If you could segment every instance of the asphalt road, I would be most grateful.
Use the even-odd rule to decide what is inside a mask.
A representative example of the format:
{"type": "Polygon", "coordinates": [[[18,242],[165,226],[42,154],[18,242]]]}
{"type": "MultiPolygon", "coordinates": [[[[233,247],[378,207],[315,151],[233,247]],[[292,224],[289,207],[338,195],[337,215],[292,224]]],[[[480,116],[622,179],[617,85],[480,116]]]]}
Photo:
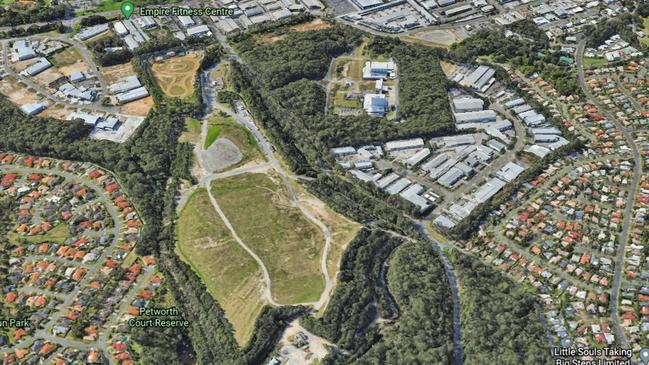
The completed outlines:
{"type": "Polygon", "coordinates": [[[619,243],[617,255],[613,282],[612,283],[610,297],[610,304],[611,318],[615,329],[618,342],[624,347],[628,347],[628,343],[624,332],[621,327],[619,318],[618,307],[618,300],[622,278],[622,273],[625,263],[626,247],[629,237],[629,233],[635,199],[641,177],[642,161],[633,137],[630,131],[619,123],[615,117],[605,108],[591,92],[585,81],[583,62],[583,57],[586,40],[579,41],[576,53],[576,63],[579,84],[588,100],[597,107],[599,111],[603,113],[607,120],[615,124],[617,129],[621,131],[632,152],[634,163],[633,178],[628,193],[627,202],[624,213],[624,217],[622,225],[622,230],[619,235],[619,243]]]}

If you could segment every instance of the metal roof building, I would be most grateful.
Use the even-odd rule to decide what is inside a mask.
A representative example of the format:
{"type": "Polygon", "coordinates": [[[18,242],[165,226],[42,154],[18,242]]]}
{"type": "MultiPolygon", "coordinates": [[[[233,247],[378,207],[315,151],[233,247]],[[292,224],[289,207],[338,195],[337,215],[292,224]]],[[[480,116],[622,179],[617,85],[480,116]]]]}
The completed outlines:
{"type": "Polygon", "coordinates": [[[544,128],[532,128],[531,130],[532,134],[551,134],[560,135],[562,134],[560,130],[558,128],[554,127],[548,127],[544,128]]]}
{"type": "Polygon", "coordinates": [[[500,179],[496,178],[492,178],[476,190],[473,194],[473,198],[480,203],[484,203],[504,187],[506,183],[500,179]]]}
{"type": "Polygon", "coordinates": [[[484,109],[484,100],[477,98],[472,98],[463,97],[459,98],[453,98],[453,106],[456,112],[465,112],[480,111],[484,109]]]}
{"type": "Polygon", "coordinates": [[[96,98],[96,91],[84,88],[79,88],[69,83],[65,83],[57,89],[68,98],[78,99],[82,100],[91,101],[96,98]]]}
{"type": "Polygon", "coordinates": [[[189,16],[179,16],[177,17],[183,27],[187,28],[187,27],[195,25],[195,23],[193,19],[189,16]]]}
{"type": "Polygon", "coordinates": [[[401,178],[391,185],[384,189],[389,195],[393,195],[397,194],[403,190],[409,185],[412,184],[410,180],[406,178],[401,178]]]}
{"type": "Polygon", "coordinates": [[[212,34],[207,25],[198,25],[187,29],[187,34],[190,36],[200,36],[198,37],[212,35],[212,34]]]}
{"type": "Polygon", "coordinates": [[[133,75],[125,78],[116,83],[109,86],[109,91],[115,94],[122,93],[142,86],[137,77],[137,76],[133,75]]]}
{"type": "Polygon", "coordinates": [[[550,143],[558,141],[560,137],[559,135],[551,134],[533,134],[533,137],[534,143],[550,143]]]}
{"type": "Polygon", "coordinates": [[[415,166],[429,156],[431,152],[429,148],[425,148],[420,150],[419,151],[409,158],[404,161],[405,165],[410,167],[415,166]]]}
{"type": "Polygon", "coordinates": [[[20,108],[25,114],[29,116],[33,116],[38,114],[43,111],[46,107],[47,106],[43,103],[33,103],[29,104],[26,104],[21,106],[20,108]]]}
{"type": "MultiPolygon", "coordinates": [[[[461,5],[457,7],[449,9],[444,11],[444,14],[448,17],[453,17],[473,9],[474,8],[470,5],[464,4],[466,5],[461,5]]],[[[490,75],[489,78],[491,77],[490,75]]]]}
{"type": "Polygon", "coordinates": [[[113,23],[113,27],[115,31],[116,34],[120,36],[124,36],[129,33],[129,32],[122,22],[120,21],[116,21],[118,22],[113,23]]]}
{"type": "Polygon", "coordinates": [[[496,174],[497,177],[507,182],[510,182],[517,178],[525,169],[525,168],[519,165],[512,162],[508,162],[504,167],[499,170],[496,174]]]}
{"type": "Polygon", "coordinates": [[[494,151],[499,152],[503,151],[504,150],[506,146],[503,144],[494,139],[487,141],[487,146],[493,149],[494,151]]]}
{"type": "Polygon", "coordinates": [[[395,173],[390,173],[390,174],[383,177],[379,179],[376,183],[377,187],[381,189],[383,189],[398,179],[399,177],[400,176],[395,173]]]}
{"type": "Polygon", "coordinates": [[[69,79],[71,82],[75,82],[84,81],[86,78],[86,74],[83,72],[77,71],[70,73],[69,79]]]}
{"type": "Polygon", "coordinates": [[[464,172],[460,169],[455,167],[453,167],[450,169],[437,180],[438,183],[443,186],[450,189],[465,176],[464,172]]]}
{"type": "Polygon", "coordinates": [[[566,139],[560,136],[559,136],[557,141],[552,143],[546,146],[552,150],[555,150],[568,144],[569,144],[569,141],[566,139]]]}
{"type": "Polygon", "coordinates": [[[371,116],[383,116],[388,110],[388,103],[385,95],[381,94],[365,94],[363,101],[363,107],[366,112],[371,116]]]}
{"type": "Polygon", "coordinates": [[[140,17],[136,19],[136,20],[142,28],[147,29],[157,26],[153,18],[149,16],[143,16],[145,17],[140,17]]]}
{"type": "Polygon", "coordinates": [[[458,124],[467,123],[489,122],[496,121],[497,115],[495,111],[491,110],[482,110],[478,111],[459,113],[454,113],[455,120],[458,124]]]}
{"type": "Polygon", "coordinates": [[[525,102],[523,98],[517,98],[504,103],[505,107],[510,108],[516,107],[516,106],[524,104],[525,102]]]}
{"type": "Polygon", "coordinates": [[[121,123],[119,119],[113,116],[100,120],[96,125],[96,128],[104,130],[116,130],[121,123]]]}
{"type": "Polygon", "coordinates": [[[395,69],[395,64],[391,61],[386,62],[366,62],[363,68],[363,79],[374,79],[372,80],[381,79],[386,79],[391,76],[395,69]]]}
{"type": "Polygon", "coordinates": [[[444,215],[439,215],[434,221],[434,223],[442,227],[448,228],[452,228],[457,224],[451,220],[451,219],[444,215]]]}
{"type": "Polygon", "coordinates": [[[354,147],[349,146],[345,146],[343,147],[339,147],[330,149],[330,153],[335,157],[350,155],[352,155],[356,153],[356,151],[354,147]]]}
{"type": "Polygon", "coordinates": [[[140,88],[133,89],[129,91],[119,94],[116,95],[118,103],[121,104],[127,103],[133,101],[143,98],[149,95],[149,94],[145,87],[138,87],[140,88]]]}
{"type": "Polygon", "coordinates": [[[83,29],[78,32],[75,36],[76,39],[83,41],[89,39],[105,32],[109,30],[109,24],[107,23],[105,24],[101,24],[86,28],[83,29]]]}
{"type": "Polygon", "coordinates": [[[424,187],[418,184],[414,184],[400,193],[400,196],[406,200],[419,207],[420,211],[423,211],[431,206],[431,202],[427,199],[419,195],[424,189],[424,187]]]}
{"type": "Polygon", "coordinates": [[[68,116],[67,120],[74,120],[79,119],[83,120],[83,122],[87,124],[96,125],[102,117],[82,112],[73,112],[68,116]]]}
{"type": "Polygon", "coordinates": [[[537,115],[524,118],[524,121],[528,127],[533,127],[545,123],[546,119],[543,115],[537,114],[537,115]]]}
{"type": "Polygon", "coordinates": [[[421,170],[427,171],[430,172],[440,166],[448,160],[449,158],[448,154],[444,153],[443,153],[431,159],[421,166],[421,170]]]}
{"type": "Polygon", "coordinates": [[[466,78],[463,81],[464,84],[472,87],[479,90],[480,89],[487,84],[487,83],[495,74],[495,70],[487,66],[481,65],[473,72],[466,78]]]}
{"type": "Polygon", "coordinates": [[[20,73],[29,76],[33,76],[37,75],[42,72],[51,67],[52,65],[46,58],[42,57],[35,63],[20,73]]]}
{"type": "Polygon", "coordinates": [[[390,141],[385,144],[385,150],[388,152],[392,152],[425,147],[424,146],[424,142],[422,138],[414,138],[412,139],[400,140],[390,141]]]}
{"type": "Polygon", "coordinates": [[[520,114],[529,111],[533,109],[534,108],[527,104],[523,104],[513,108],[512,111],[516,114],[520,114]]]}
{"type": "Polygon", "coordinates": [[[470,134],[464,135],[448,136],[442,137],[442,141],[445,147],[454,147],[458,146],[465,145],[475,144],[476,141],[474,136],[470,134]]]}
{"type": "Polygon", "coordinates": [[[26,40],[16,40],[13,45],[13,51],[12,60],[15,62],[30,59],[36,57],[36,53],[32,47],[28,46],[26,40]]]}
{"type": "Polygon", "coordinates": [[[539,157],[539,158],[543,158],[552,151],[551,150],[545,147],[537,145],[529,145],[523,150],[529,153],[531,153],[539,157]]]}
{"type": "Polygon", "coordinates": [[[363,10],[368,9],[382,4],[384,3],[380,0],[352,0],[353,3],[363,10]]]}

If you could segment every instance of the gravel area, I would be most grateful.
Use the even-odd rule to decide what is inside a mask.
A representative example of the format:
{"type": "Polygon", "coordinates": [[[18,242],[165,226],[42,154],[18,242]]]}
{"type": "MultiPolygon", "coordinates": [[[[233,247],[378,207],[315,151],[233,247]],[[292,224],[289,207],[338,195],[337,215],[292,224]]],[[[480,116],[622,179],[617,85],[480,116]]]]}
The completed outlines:
{"type": "Polygon", "coordinates": [[[217,138],[207,150],[200,150],[201,165],[209,172],[219,171],[231,166],[239,162],[243,159],[243,155],[235,144],[226,138],[217,138]]]}

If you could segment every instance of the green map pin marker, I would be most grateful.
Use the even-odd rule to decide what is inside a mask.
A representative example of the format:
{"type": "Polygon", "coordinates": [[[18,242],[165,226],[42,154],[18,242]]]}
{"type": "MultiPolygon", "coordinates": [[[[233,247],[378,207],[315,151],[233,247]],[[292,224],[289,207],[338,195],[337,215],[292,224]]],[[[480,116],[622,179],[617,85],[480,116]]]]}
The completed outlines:
{"type": "Polygon", "coordinates": [[[126,1],[122,3],[121,7],[121,11],[126,18],[128,19],[133,12],[135,8],[135,6],[130,1],[126,1]]]}

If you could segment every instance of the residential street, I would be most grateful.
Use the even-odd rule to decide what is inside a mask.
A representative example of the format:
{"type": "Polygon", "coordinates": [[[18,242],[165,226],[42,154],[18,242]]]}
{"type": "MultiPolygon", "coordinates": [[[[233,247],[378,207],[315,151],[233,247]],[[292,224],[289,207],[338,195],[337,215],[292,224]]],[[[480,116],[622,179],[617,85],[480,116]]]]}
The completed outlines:
{"type": "Polygon", "coordinates": [[[633,137],[630,131],[619,123],[615,117],[595,98],[586,84],[584,75],[583,56],[586,42],[583,39],[578,45],[576,53],[576,65],[578,73],[578,78],[580,86],[590,102],[592,103],[604,114],[608,121],[615,123],[616,127],[622,132],[631,150],[634,162],[633,179],[629,190],[628,199],[624,213],[624,218],[621,231],[619,235],[619,243],[616,261],[614,277],[611,288],[610,306],[611,316],[616,332],[616,336],[620,344],[624,347],[628,347],[628,345],[625,334],[620,325],[619,313],[618,306],[620,289],[623,278],[622,274],[625,264],[626,246],[629,239],[629,230],[631,222],[634,202],[636,197],[640,180],[642,168],[642,161],[633,137]]]}

